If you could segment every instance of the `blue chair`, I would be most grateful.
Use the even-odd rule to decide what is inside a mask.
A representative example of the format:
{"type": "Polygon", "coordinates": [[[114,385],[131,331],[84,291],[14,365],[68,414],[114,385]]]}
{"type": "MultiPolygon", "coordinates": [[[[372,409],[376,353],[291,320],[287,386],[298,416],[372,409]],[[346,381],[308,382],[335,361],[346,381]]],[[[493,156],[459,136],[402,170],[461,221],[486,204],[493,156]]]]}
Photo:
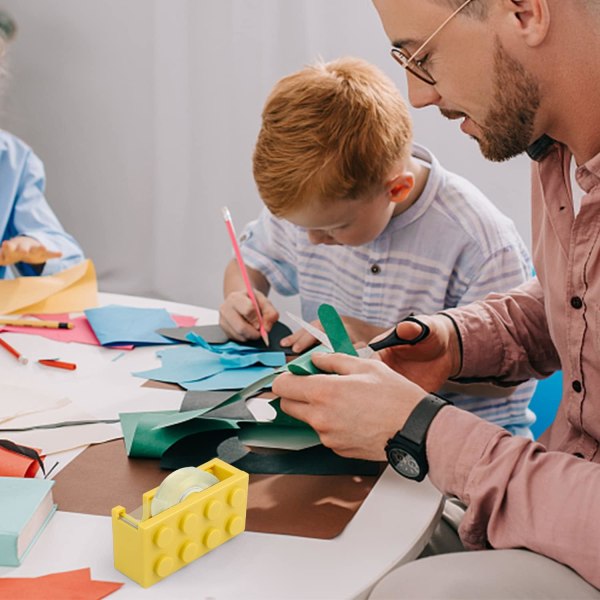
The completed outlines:
{"type": "Polygon", "coordinates": [[[538,381],[536,390],[531,400],[529,407],[536,415],[536,421],[531,427],[534,438],[538,439],[540,435],[544,432],[553,421],[560,403],[562,392],[562,372],[558,371],[549,377],[543,380],[538,381]]]}

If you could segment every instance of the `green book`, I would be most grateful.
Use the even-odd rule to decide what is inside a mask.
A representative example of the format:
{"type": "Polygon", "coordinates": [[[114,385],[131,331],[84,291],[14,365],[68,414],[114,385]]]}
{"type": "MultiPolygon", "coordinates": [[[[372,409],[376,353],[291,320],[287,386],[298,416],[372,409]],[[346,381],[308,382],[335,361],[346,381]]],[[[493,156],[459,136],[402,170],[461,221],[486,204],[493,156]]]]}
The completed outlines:
{"type": "Polygon", "coordinates": [[[0,477],[0,566],[19,566],[53,515],[57,507],[53,500],[52,489],[55,481],[36,478],[0,477]]]}

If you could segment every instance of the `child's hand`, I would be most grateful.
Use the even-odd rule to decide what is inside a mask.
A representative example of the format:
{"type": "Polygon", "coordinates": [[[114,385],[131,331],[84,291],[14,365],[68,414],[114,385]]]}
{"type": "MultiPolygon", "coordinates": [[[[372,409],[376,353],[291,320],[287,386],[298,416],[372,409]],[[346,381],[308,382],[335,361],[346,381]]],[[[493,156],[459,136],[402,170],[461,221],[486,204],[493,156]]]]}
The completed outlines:
{"type": "MultiPolygon", "coordinates": [[[[241,342],[260,338],[258,317],[251,300],[245,291],[236,291],[229,294],[219,309],[219,324],[229,338],[241,342]]],[[[267,333],[271,330],[272,326],[279,318],[279,313],[265,295],[257,290],[253,290],[259,305],[267,333]]]]}
{"type": "MultiPolygon", "coordinates": [[[[312,347],[319,341],[302,327],[288,336],[281,339],[280,344],[284,347],[291,347],[294,353],[299,354],[312,347]]],[[[310,324],[323,331],[323,327],[318,319],[310,323],[310,324]]]]}
{"type": "Polygon", "coordinates": [[[0,247],[0,266],[6,266],[22,262],[30,264],[42,264],[51,259],[60,257],[63,253],[49,250],[37,240],[27,236],[18,236],[9,240],[5,240],[0,247]]]}

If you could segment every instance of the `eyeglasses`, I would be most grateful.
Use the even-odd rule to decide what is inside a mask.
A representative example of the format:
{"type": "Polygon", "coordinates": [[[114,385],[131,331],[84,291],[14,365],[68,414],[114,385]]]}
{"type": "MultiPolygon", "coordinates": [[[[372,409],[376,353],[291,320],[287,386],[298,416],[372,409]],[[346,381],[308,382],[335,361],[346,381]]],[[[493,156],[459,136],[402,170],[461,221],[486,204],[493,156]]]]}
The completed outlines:
{"type": "Polygon", "coordinates": [[[443,21],[439,27],[424,41],[412,55],[409,55],[404,48],[399,48],[393,47],[391,50],[392,57],[404,68],[420,80],[430,85],[436,85],[436,81],[424,66],[426,59],[417,59],[415,58],[446,25],[473,0],[467,0],[461,5],[443,21]]]}

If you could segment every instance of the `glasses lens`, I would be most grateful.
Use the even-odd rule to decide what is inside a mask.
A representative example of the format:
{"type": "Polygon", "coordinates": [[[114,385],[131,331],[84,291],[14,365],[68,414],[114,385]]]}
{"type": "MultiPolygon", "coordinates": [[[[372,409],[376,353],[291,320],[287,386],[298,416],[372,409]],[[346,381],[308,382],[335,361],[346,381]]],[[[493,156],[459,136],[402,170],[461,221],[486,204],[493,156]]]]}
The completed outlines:
{"type": "Polygon", "coordinates": [[[404,68],[420,80],[430,85],[434,85],[437,83],[430,74],[416,63],[413,59],[411,62],[411,56],[407,54],[404,49],[394,47],[391,50],[392,57],[404,68]]]}

